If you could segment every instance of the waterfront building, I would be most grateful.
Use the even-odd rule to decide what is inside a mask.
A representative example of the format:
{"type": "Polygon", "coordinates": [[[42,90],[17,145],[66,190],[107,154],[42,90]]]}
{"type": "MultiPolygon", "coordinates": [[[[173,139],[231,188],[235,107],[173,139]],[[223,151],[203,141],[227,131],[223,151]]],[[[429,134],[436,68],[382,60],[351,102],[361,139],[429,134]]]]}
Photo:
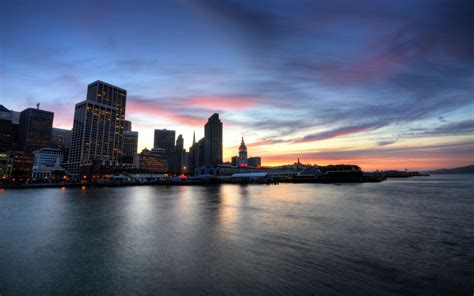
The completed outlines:
{"type": "Polygon", "coordinates": [[[127,91],[119,87],[100,81],[96,81],[88,85],[87,96],[86,100],[76,104],[72,134],[72,142],[69,156],[68,171],[74,179],[79,179],[81,170],[90,171],[98,171],[80,167],[95,166],[107,167],[110,166],[117,166],[121,163],[122,155],[124,123],[127,91]]]}
{"type": "Polygon", "coordinates": [[[13,159],[13,166],[11,175],[11,179],[15,182],[23,183],[29,181],[32,175],[33,159],[33,155],[30,153],[26,153],[22,151],[16,151],[11,154],[11,156],[13,159]]]}
{"type": "MultiPolygon", "coordinates": [[[[12,142],[11,151],[17,151],[18,149],[19,135],[20,125],[19,123],[12,120],[11,130],[12,142]]],[[[15,111],[12,111],[13,115],[15,111]]]]}
{"type": "Polygon", "coordinates": [[[185,151],[183,148],[184,142],[182,135],[178,135],[176,142],[175,150],[171,155],[169,165],[170,168],[169,171],[175,174],[180,174],[183,170],[184,165],[185,151]]]}
{"type": "Polygon", "coordinates": [[[53,128],[52,131],[51,142],[49,147],[52,148],[56,149],[60,149],[63,153],[63,162],[67,162],[71,145],[72,137],[72,130],[56,128],[53,128]]]}
{"type": "Polygon", "coordinates": [[[72,135],[72,130],[56,128],[52,128],[52,134],[51,139],[50,148],[61,149],[68,149],[71,147],[72,135]]]}
{"type": "Polygon", "coordinates": [[[124,122],[124,132],[128,131],[128,132],[132,131],[132,122],[127,120],[126,120],[124,122]]]}
{"type": "Polygon", "coordinates": [[[122,164],[123,164],[129,167],[136,168],[138,167],[138,156],[137,152],[138,144],[138,139],[139,133],[135,131],[124,131],[124,136],[122,153],[122,164]]]}
{"type": "Polygon", "coordinates": [[[42,178],[48,178],[55,174],[59,174],[63,175],[65,170],[61,165],[63,158],[63,149],[43,148],[33,152],[33,162],[32,177],[33,179],[42,178]]]}
{"type": "Polygon", "coordinates": [[[247,155],[247,148],[244,141],[244,140],[243,136],[241,142],[239,149],[239,155],[237,161],[237,165],[241,167],[245,167],[248,166],[247,155]]]}
{"type": "Polygon", "coordinates": [[[298,174],[296,171],[290,168],[269,168],[247,167],[243,167],[227,165],[217,165],[213,166],[201,165],[196,168],[194,172],[194,176],[207,178],[226,177],[232,176],[233,174],[260,173],[266,173],[270,176],[275,177],[292,177],[298,174]]]}
{"type": "Polygon", "coordinates": [[[244,138],[242,137],[241,143],[239,147],[239,155],[237,156],[233,156],[231,159],[231,165],[237,167],[261,167],[261,157],[248,157],[247,148],[247,147],[244,141],[244,138]]]}
{"type": "Polygon", "coordinates": [[[152,173],[164,173],[168,171],[168,159],[165,154],[154,152],[149,150],[145,148],[139,155],[139,167],[141,170],[145,170],[152,173]]]}
{"type": "Polygon", "coordinates": [[[154,147],[152,148],[160,148],[164,149],[166,153],[170,153],[175,151],[175,131],[173,130],[161,129],[155,129],[154,134],[154,147]]]}
{"type": "Polygon", "coordinates": [[[13,137],[12,133],[13,129],[12,124],[12,112],[2,105],[0,105],[0,152],[6,152],[11,150],[13,145],[13,137]]]}
{"type": "Polygon", "coordinates": [[[208,120],[204,128],[204,164],[209,165],[217,165],[222,164],[223,160],[223,125],[220,119],[218,113],[214,113],[208,120]]]}
{"type": "Polygon", "coordinates": [[[259,156],[255,157],[252,157],[248,158],[248,166],[255,167],[260,167],[261,165],[261,157],[257,157],[259,156]]]}
{"type": "Polygon", "coordinates": [[[34,159],[33,162],[33,166],[41,167],[40,166],[50,167],[54,166],[57,162],[61,163],[63,159],[63,153],[61,149],[47,148],[43,148],[33,152],[34,159]]]}
{"type": "Polygon", "coordinates": [[[233,156],[231,159],[231,165],[235,167],[237,166],[238,162],[238,156],[233,156]]]}
{"type": "Polygon", "coordinates": [[[42,110],[39,109],[39,104],[37,104],[37,108],[27,108],[20,113],[20,122],[18,140],[18,150],[31,154],[34,151],[39,149],[48,147],[50,143],[54,114],[53,112],[42,110]]]}
{"type": "Polygon", "coordinates": [[[0,153],[0,182],[2,182],[2,180],[10,179],[12,174],[13,166],[13,159],[14,158],[10,157],[9,153],[0,153]]]}

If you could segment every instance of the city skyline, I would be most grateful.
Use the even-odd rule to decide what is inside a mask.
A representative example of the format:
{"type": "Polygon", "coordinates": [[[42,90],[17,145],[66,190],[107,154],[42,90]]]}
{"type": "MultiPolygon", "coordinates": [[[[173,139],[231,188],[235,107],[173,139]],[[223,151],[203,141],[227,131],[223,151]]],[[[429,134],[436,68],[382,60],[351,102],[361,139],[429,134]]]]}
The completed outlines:
{"type": "Polygon", "coordinates": [[[100,9],[90,11],[92,2],[85,1],[67,6],[61,2],[6,1],[0,14],[2,28],[2,66],[0,70],[1,104],[17,112],[41,102],[41,109],[54,112],[54,127],[72,129],[74,104],[85,99],[87,83],[100,79],[128,90],[126,119],[133,122],[134,130],[139,132],[138,151],[152,147],[154,129],[169,129],[183,135],[185,149],[191,147],[194,130],[198,140],[204,136],[203,126],[210,114],[219,113],[224,125],[224,161],[229,161],[239,148],[242,132],[251,155],[262,156],[265,166],[292,163],[299,157],[303,162],[320,164],[353,163],[365,169],[427,169],[463,166],[471,163],[474,155],[473,84],[473,68],[472,22],[467,12],[472,10],[472,4],[467,1],[442,2],[422,1],[415,5],[408,2],[367,2],[357,8],[348,6],[338,9],[338,0],[331,4],[306,4],[233,2],[142,2],[137,5],[124,1],[110,7],[104,1],[96,4],[124,17],[121,24],[101,17],[100,9]],[[145,37],[140,33],[151,28],[155,33],[145,37]],[[173,26],[179,21],[181,32],[173,26]]]}

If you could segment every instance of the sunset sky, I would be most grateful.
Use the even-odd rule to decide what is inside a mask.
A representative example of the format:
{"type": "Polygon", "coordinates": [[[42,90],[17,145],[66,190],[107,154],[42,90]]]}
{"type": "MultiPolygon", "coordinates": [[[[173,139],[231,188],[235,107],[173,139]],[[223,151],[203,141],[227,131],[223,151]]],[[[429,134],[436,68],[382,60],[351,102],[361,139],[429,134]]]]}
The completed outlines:
{"type": "Polygon", "coordinates": [[[224,124],[224,160],[236,154],[241,135],[245,136],[250,156],[262,156],[264,165],[292,163],[299,157],[303,163],[332,164],[359,164],[364,170],[385,169],[425,169],[462,166],[474,163],[474,16],[474,1],[338,1],[223,1],[219,0],[185,1],[46,1],[2,0],[0,6],[0,104],[17,111],[41,103],[41,109],[55,111],[54,127],[71,128],[75,104],[85,99],[87,84],[99,79],[128,90],[126,118],[133,122],[133,129],[139,131],[139,149],[153,146],[153,129],[158,128],[173,129],[184,136],[186,148],[191,145],[193,130],[199,140],[204,134],[203,126],[211,113],[218,112],[224,124]]]}

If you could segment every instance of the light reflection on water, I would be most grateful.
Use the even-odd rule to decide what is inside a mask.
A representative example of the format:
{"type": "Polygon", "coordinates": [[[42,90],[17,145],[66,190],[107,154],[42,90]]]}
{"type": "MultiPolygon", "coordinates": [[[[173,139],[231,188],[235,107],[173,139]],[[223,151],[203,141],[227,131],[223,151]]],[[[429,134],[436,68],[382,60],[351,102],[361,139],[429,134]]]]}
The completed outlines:
{"type": "Polygon", "coordinates": [[[0,292],[4,295],[47,294],[190,294],[194,295],[223,294],[357,294],[362,295],[449,294],[472,293],[474,220],[473,191],[474,185],[471,176],[434,176],[429,178],[399,179],[376,184],[349,184],[340,186],[316,184],[283,184],[276,186],[249,186],[245,185],[100,188],[81,188],[5,191],[0,193],[0,292]]]}

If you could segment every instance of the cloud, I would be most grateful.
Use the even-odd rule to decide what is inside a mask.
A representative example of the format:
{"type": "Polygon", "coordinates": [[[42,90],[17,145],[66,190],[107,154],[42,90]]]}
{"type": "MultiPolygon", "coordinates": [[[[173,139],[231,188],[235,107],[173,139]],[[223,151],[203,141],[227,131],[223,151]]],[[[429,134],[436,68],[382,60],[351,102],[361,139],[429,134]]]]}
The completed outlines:
{"type": "Polygon", "coordinates": [[[299,139],[292,141],[295,143],[302,143],[320,141],[338,137],[348,135],[365,131],[370,131],[375,130],[380,127],[380,125],[368,124],[364,124],[364,125],[344,127],[339,128],[331,130],[324,131],[306,135],[299,139]]]}
{"type": "Polygon", "coordinates": [[[469,120],[465,120],[457,122],[447,123],[434,128],[415,128],[411,129],[404,134],[404,136],[409,137],[424,137],[441,136],[464,135],[474,135],[474,120],[470,119],[469,120]]]}
{"type": "Polygon", "coordinates": [[[127,114],[143,114],[168,120],[174,123],[185,125],[194,126],[201,126],[206,122],[207,118],[203,116],[204,117],[183,113],[173,108],[169,108],[158,99],[146,99],[139,97],[134,96],[130,96],[127,101],[127,107],[126,105],[127,114]]]}
{"type": "Polygon", "coordinates": [[[257,106],[261,103],[261,99],[252,96],[242,95],[215,95],[211,96],[202,96],[187,98],[180,101],[180,105],[184,106],[201,108],[209,110],[237,110],[244,109],[257,106]]]}
{"type": "Polygon", "coordinates": [[[397,140],[399,139],[393,139],[389,140],[383,140],[377,141],[377,145],[381,146],[385,146],[393,144],[399,141],[397,140]]]}

